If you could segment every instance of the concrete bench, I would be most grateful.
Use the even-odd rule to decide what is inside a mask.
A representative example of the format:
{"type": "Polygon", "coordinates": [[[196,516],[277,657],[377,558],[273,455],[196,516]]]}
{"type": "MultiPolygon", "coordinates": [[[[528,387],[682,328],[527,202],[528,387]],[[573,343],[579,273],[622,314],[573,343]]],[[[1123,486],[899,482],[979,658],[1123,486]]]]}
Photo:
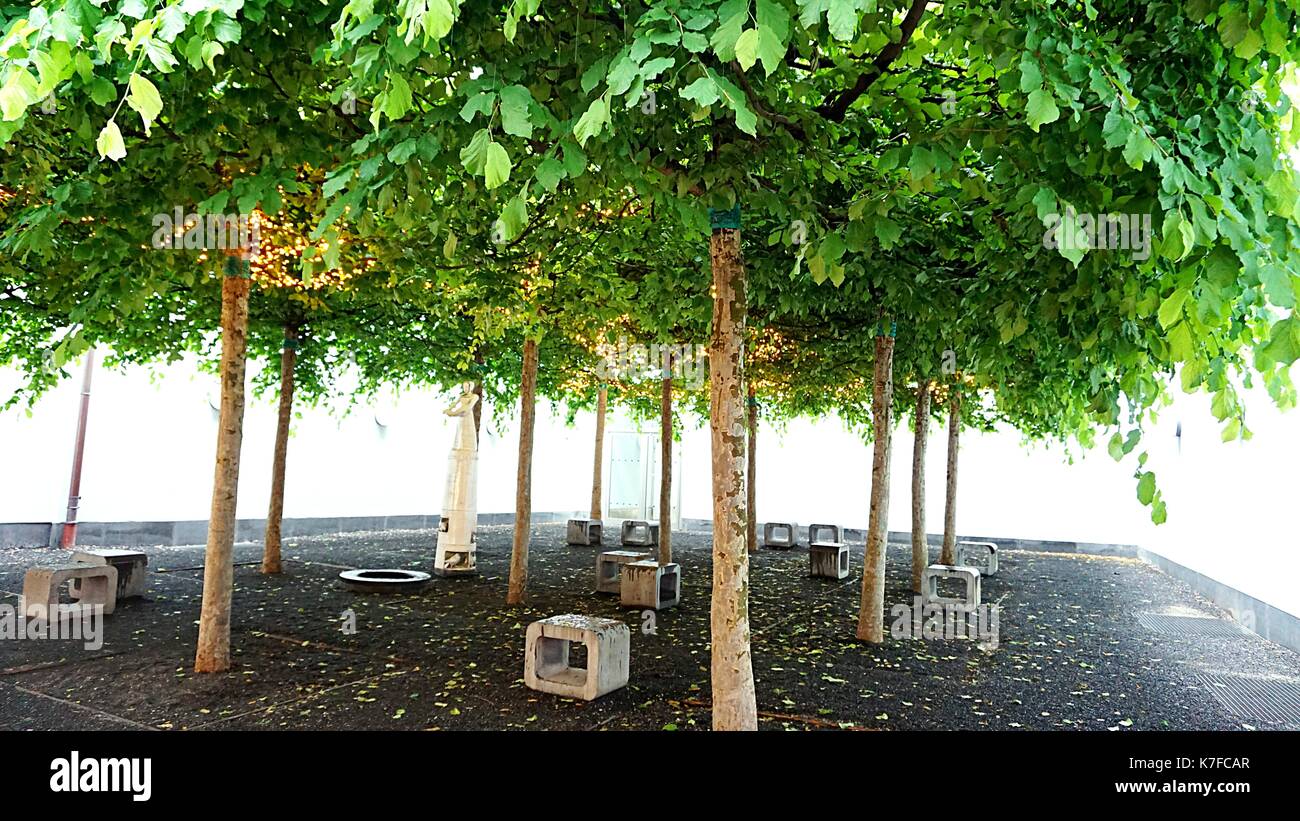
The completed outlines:
{"type": "Polygon", "coordinates": [[[837,544],[842,541],[841,527],[837,525],[823,524],[810,524],[808,527],[808,537],[809,543],[837,544]]]}
{"type": "Polygon", "coordinates": [[[622,606],[646,608],[660,610],[676,606],[680,602],[681,584],[680,565],[675,563],[660,564],[652,559],[623,564],[621,572],[620,594],[622,606]]]}
{"type": "Polygon", "coordinates": [[[596,592],[601,593],[619,594],[621,589],[620,574],[622,566],[629,563],[651,559],[651,553],[640,551],[604,551],[598,555],[596,563],[596,592]]]}
{"type": "Polygon", "coordinates": [[[960,605],[973,610],[981,604],[980,571],[973,567],[936,564],[932,564],[925,569],[923,576],[923,605],[935,604],[940,606],[960,605]],[[939,595],[938,584],[941,579],[954,579],[962,581],[965,586],[964,598],[943,597],[939,595]]]}
{"type": "Polygon", "coordinates": [[[809,548],[810,564],[810,576],[837,579],[843,579],[849,577],[850,567],[850,560],[849,547],[841,543],[832,543],[819,542],[810,544],[809,548]]]}
{"type": "Polygon", "coordinates": [[[991,542],[961,541],[957,545],[957,565],[975,567],[980,570],[983,576],[989,576],[996,575],[998,571],[998,548],[996,544],[991,542]]]}
{"type": "Polygon", "coordinates": [[[621,527],[621,544],[625,546],[657,546],[659,542],[659,524],[640,520],[624,520],[621,527]]]}
{"type": "Polygon", "coordinates": [[[791,522],[765,522],[763,530],[763,546],[776,549],[789,549],[798,545],[798,524],[791,522]]]}
{"type": "Polygon", "coordinates": [[[568,519],[567,524],[567,544],[573,546],[601,546],[603,537],[603,526],[601,520],[583,519],[568,519]]]}
{"type": "Polygon", "coordinates": [[[60,617],[83,617],[90,614],[93,607],[102,607],[102,613],[106,615],[114,612],[117,597],[118,577],[117,569],[110,565],[96,565],[77,562],[58,565],[32,567],[27,570],[24,580],[23,601],[28,620],[47,620],[51,614],[58,613],[60,617]],[[59,596],[61,586],[75,579],[80,583],[80,599],[77,604],[60,607],[59,596]]]}
{"type": "MultiPolygon", "coordinates": [[[[77,549],[72,554],[73,561],[96,565],[109,565],[117,569],[117,591],[116,595],[118,600],[143,596],[147,587],[147,573],[148,557],[143,551],[105,548],[103,549],[77,549]]],[[[74,579],[69,587],[69,594],[74,599],[81,599],[80,579],[74,579]]]]}
{"type": "Polygon", "coordinates": [[[615,620],[570,614],[550,617],[530,624],[526,636],[525,683],[528,688],[551,694],[590,701],[627,685],[629,678],[630,632],[626,624],[615,620]],[[586,667],[571,666],[570,651],[574,643],[581,643],[586,649],[586,667]]]}

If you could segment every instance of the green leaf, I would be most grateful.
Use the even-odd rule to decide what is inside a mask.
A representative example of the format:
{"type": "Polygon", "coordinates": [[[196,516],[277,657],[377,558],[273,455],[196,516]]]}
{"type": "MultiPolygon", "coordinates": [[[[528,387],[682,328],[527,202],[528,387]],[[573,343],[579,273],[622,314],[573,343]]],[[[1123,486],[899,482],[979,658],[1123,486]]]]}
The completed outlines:
{"type": "Polygon", "coordinates": [[[1150,471],[1145,471],[1141,473],[1137,489],[1137,496],[1142,505],[1150,505],[1154,497],[1156,488],[1156,478],[1154,473],[1150,471]]]}
{"type": "Polygon", "coordinates": [[[490,130],[484,127],[478,131],[460,153],[460,157],[463,167],[474,176],[484,175],[488,146],[492,142],[490,130]]]}
{"type": "Polygon", "coordinates": [[[118,161],[125,157],[126,152],[122,135],[115,121],[110,119],[101,131],[95,143],[100,157],[118,161]]]}
{"type": "Polygon", "coordinates": [[[1275,263],[1271,263],[1262,267],[1259,272],[1260,281],[1266,295],[1271,303],[1281,308],[1294,308],[1296,304],[1296,293],[1294,288],[1292,275],[1280,265],[1275,263]]]}
{"type": "Polygon", "coordinates": [[[1158,320],[1161,328],[1166,330],[1182,317],[1182,308],[1190,293],[1190,288],[1179,288],[1162,302],[1158,311],[1158,320]]]}
{"type": "Polygon", "coordinates": [[[138,74],[132,74],[129,79],[129,91],[127,99],[127,104],[141,115],[146,136],[150,133],[151,124],[156,120],[162,108],[162,103],[158,90],[150,80],[138,74]]]}
{"type": "Polygon", "coordinates": [[[720,98],[718,88],[711,75],[706,75],[699,78],[686,87],[680,90],[679,94],[684,98],[692,100],[702,107],[710,106],[720,98]]]}
{"type": "Polygon", "coordinates": [[[735,53],[735,58],[743,70],[747,71],[757,62],[759,45],[759,31],[754,28],[748,28],[743,31],[734,45],[735,53]]]}
{"type": "Polygon", "coordinates": [[[486,186],[490,191],[508,180],[512,166],[508,154],[502,145],[494,141],[489,143],[486,149],[485,168],[485,180],[486,186]]]}
{"type": "Polygon", "coordinates": [[[548,157],[539,164],[534,174],[538,182],[549,192],[554,192],[565,175],[565,168],[561,161],[553,157],[548,157]]]}
{"type": "Polygon", "coordinates": [[[593,101],[574,127],[573,132],[580,146],[585,146],[587,140],[600,133],[608,122],[610,117],[608,96],[601,96],[593,101]]]}
{"type": "Polygon", "coordinates": [[[530,112],[533,101],[532,93],[523,85],[510,85],[499,91],[503,131],[509,134],[527,139],[532,137],[534,124],[531,120],[530,112]]]}
{"type": "Polygon", "coordinates": [[[767,25],[760,24],[759,28],[758,57],[764,68],[765,74],[769,76],[781,66],[784,62],[787,49],[781,38],[775,30],[767,25]]]}
{"type": "Polygon", "coordinates": [[[1060,115],[1059,110],[1051,93],[1041,88],[1029,94],[1027,111],[1028,115],[1028,122],[1032,130],[1037,132],[1041,125],[1056,121],[1060,115]]]}

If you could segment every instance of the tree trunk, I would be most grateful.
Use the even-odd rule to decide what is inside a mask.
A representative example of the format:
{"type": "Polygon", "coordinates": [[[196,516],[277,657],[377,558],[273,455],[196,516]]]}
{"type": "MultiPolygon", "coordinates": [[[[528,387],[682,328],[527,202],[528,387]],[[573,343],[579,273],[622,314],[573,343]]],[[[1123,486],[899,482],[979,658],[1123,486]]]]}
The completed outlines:
{"type": "Polygon", "coordinates": [[[758,426],[758,407],[753,387],[749,386],[747,393],[747,426],[748,430],[747,443],[747,528],[747,549],[749,553],[757,552],[756,477],[756,449],[758,426]]]}
{"type": "Polygon", "coordinates": [[[251,285],[247,261],[230,258],[227,262],[227,275],[222,279],[222,319],[221,399],[214,480],[204,565],[203,593],[195,665],[195,673],[222,672],[230,668],[230,629],[233,580],[233,549],[236,527],[236,508],[244,407],[249,294],[251,285]]]}
{"type": "Polygon", "coordinates": [[[926,533],[925,508],[925,466],[931,398],[929,379],[919,379],[918,383],[917,402],[915,413],[912,483],[912,588],[915,593],[921,593],[924,570],[929,565],[929,549],[926,533]]]}
{"type": "Polygon", "coordinates": [[[602,508],[603,486],[602,481],[603,459],[603,443],[605,435],[605,423],[607,408],[607,388],[603,387],[599,390],[596,420],[590,513],[590,519],[598,520],[602,519],[602,508]]]}
{"type": "Polygon", "coordinates": [[[710,351],[712,463],[713,485],[713,583],[711,603],[711,657],[712,725],[715,730],[757,730],[757,715],[751,654],[748,597],[747,511],[744,506],[746,457],[743,380],[743,340],[746,306],[746,279],[738,229],[714,228],[710,243],[714,298],[710,351]]]}
{"type": "Polygon", "coordinates": [[[892,396],[892,366],[894,337],[876,336],[872,409],[874,437],[870,507],[860,611],[856,635],[860,639],[877,643],[884,641],[884,595],[888,525],[892,396]]]}
{"type": "Polygon", "coordinates": [[[535,394],[538,363],[538,341],[529,337],[524,343],[521,387],[520,392],[520,423],[515,522],[508,588],[507,604],[516,605],[524,601],[527,583],[531,514],[531,466],[533,447],[535,415],[535,394]]]}
{"type": "Polygon", "coordinates": [[[282,526],[288,441],[292,414],[295,383],[295,369],[297,353],[297,328],[288,324],[284,330],[284,346],[282,350],[281,377],[277,426],[274,448],[270,499],[264,543],[264,553],[261,570],[265,574],[276,574],[282,572],[281,557],[282,526]]]}
{"type": "Polygon", "coordinates": [[[661,385],[661,480],[659,508],[659,540],[658,559],[660,564],[672,563],[672,510],[671,505],[672,483],[673,415],[672,380],[670,376],[663,379],[661,385]]]}
{"type": "MultiPolygon", "coordinates": [[[[482,374],[480,369],[479,378],[475,381],[473,392],[478,399],[473,408],[473,414],[476,442],[478,441],[481,428],[481,422],[483,407],[483,399],[484,391],[482,379],[482,374]]],[[[481,367],[484,363],[484,355],[481,346],[475,349],[474,359],[475,363],[481,367]]]]}
{"type": "Polygon", "coordinates": [[[951,387],[948,427],[947,477],[944,534],[940,563],[952,565],[956,563],[956,502],[960,414],[960,395],[955,385],[951,387]]]}

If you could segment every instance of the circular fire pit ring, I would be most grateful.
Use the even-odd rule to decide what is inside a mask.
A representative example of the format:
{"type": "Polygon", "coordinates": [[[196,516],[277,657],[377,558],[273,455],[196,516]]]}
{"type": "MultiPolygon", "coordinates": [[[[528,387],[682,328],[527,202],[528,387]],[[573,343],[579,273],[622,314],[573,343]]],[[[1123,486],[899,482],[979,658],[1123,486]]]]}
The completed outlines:
{"type": "Polygon", "coordinates": [[[425,572],[399,569],[362,569],[344,571],[339,574],[339,579],[348,590],[359,593],[404,593],[417,592],[425,588],[432,579],[431,574],[425,572]]]}

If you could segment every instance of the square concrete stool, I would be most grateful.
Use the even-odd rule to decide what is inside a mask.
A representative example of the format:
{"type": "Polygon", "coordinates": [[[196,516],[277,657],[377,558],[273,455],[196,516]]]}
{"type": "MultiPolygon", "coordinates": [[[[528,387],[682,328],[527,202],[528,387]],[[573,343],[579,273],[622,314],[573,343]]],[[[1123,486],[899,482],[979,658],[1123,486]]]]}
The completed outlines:
{"type": "Polygon", "coordinates": [[[923,604],[950,605],[962,605],[972,609],[979,606],[981,597],[980,584],[980,573],[978,569],[971,567],[936,564],[932,564],[925,569],[922,582],[923,604]],[[940,579],[960,579],[965,585],[964,598],[941,597],[938,593],[938,583],[940,579]]]}
{"type": "Polygon", "coordinates": [[[621,543],[625,546],[657,546],[659,541],[659,524],[637,520],[624,520],[621,527],[621,543]]]}
{"type": "Polygon", "coordinates": [[[630,633],[626,624],[615,620],[570,614],[550,617],[530,624],[526,636],[525,683],[528,688],[542,692],[590,701],[627,685],[629,678],[630,633]],[[573,643],[582,643],[586,650],[586,668],[570,666],[570,648],[573,643]]]}
{"type": "Polygon", "coordinates": [[[789,549],[798,545],[798,524],[791,522],[765,522],[763,530],[763,547],[778,549],[789,549]]]}
{"type": "Polygon", "coordinates": [[[838,525],[822,524],[810,524],[808,528],[808,539],[810,544],[816,543],[833,544],[837,544],[841,542],[841,529],[838,525]]]}
{"type": "Polygon", "coordinates": [[[961,541],[957,543],[957,557],[958,565],[978,568],[983,576],[989,576],[996,575],[998,571],[998,548],[996,544],[991,542],[961,541]]]}
{"type": "MultiPolygon", "coordinates": [[[[117,569],[117,600],[143,596],[147,586],[147,555],[141,551],[118,549],[78,549],[71,554],[73,561],[96,565],[111,565],[117,569]]],[[[80,579],[74,579],[69,586],[69,595],[75,599],[80,599],[80,579]]]]}
{"type": "Polygon", "coordinates": [[[676,606],[680,602],[681,582],[680,565],[672,563],[662,565],[653,560],[643,560],[622,565],[620,593],[622,606],[646,608],[660,610],[676,606]]]}
{"type": "Polygon", "coordinates": [[[114,613],[118,584],[117,569],[110,565],[92,565],[79,562],[57,565],[28,568],[24,579],[23,600],[28,620],[47,620],[51,614],[58,613],[60,618],[90,615],[94,606],[100,606],[104,615],[114,613]],[[59,592],[63,584],[75,579],[81,584],[79,603],[60,609],[59,592]]]}
{"type": "Polygon", "coordinates": [[[620,594],[620,572],[623,565],[649,559],[652,554],[642,551],[607,551],[599,554],[596,563],[596,593],[620,594]]]}
{"type": "Polygon", "coordinates": [[[583,519],[569,519],[567,523],[567,544],[574,546],[598,546],[602,544],[603,528],[601,520],[583,519]]]}
{"type": "Polygon", "coordinates": [[[819,543],[811,543],[809,548],[810,564],[810,576],[837,579],[843,579],[849,577],[850,567],[849,547],[841,543],[819,543]]]}

